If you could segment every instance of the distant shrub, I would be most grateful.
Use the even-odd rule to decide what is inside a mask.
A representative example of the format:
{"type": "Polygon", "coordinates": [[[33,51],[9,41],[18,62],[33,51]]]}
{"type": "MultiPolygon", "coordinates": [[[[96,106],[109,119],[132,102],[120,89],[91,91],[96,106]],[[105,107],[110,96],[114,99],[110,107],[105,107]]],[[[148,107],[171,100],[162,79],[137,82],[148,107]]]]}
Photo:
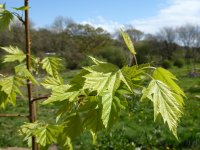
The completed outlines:
{"type": "Polygon", "coordinates": [[[182,68],[184,65],[184,60],[182,59],[178,59],[174,61],[174,66],[179,67],[177,68],[182,68]]]}
{"type": "Polygon", "coordinates": [[[162,63],[162,67],[166,69],[171,68],[172,67],[172,63],[168,60],[164,60],[162,63]]]}
{"type": "Polygon", "coordinates": [[[127,64],[127,61],[129,58],[126,54],[123,49],[115,46],[109,46],[104,48],[100,50],[99,50],[96,52],[96,56],[99,58],[103,58],[102,59],[114,64],[118,66],[118,67],[122,67],[123,65],[127,64]]]}
{"type": "Polygon", "coordinates": [[[200,91],[200,86],[199,85],[195,85],[195,86],[189,88],[188,91],[191,93],[199,93],[200,91]]]}

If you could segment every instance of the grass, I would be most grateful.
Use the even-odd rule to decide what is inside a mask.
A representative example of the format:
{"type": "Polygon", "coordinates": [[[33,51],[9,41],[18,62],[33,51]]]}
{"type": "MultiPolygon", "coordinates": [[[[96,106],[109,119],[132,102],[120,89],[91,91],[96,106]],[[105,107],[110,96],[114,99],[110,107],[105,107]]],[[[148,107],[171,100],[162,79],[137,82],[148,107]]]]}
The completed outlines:
{"type": "MultiPolygon", "coordinates": [[[[177,141],[160,118],[155,122],[153,120],[153,108],[151,102],[141,103],[136,100],[130,101],[129,111],[122,112],[122,114],[119,121],[110,132],[103,131],[98,134],[98,138],[96,144],[92,146],[91,135],[88,133],[86,133],[82,136],[76,139],[74,143],[75,145],[75,149],[85,150],[94,149],[103,149],[130,150],[135,148],[148,149],[195,149],[193,150],[200,149],[200,114],[200,100],[197,95],[200,95],[200,82],[199,77],[193,78],[187,76],[187,68],[185,67],[180,69],[176,68],[172,68],[171,71],[178,77],[180,86],[183,88],[187,96],[185,103],[184,114],[181,119],[180,124],[178,128],[178,133],[179,141],[177,141]]],[[[19,126],[24,122],[29,120],[23,118],[0,118],[0,147],[19,146],[25,147],[26,143],[22,142],[22,138],[18,135],[17,131],[19,126]]],[[[53,122],[54,107],[50,106],[43,106],[39,105],[38,107],[39,111],[38,115],[40,120],[47,120],[53,122]]],[[[18,100],[17,107],[10,106],[5,110],[0,110],[0,113],[13,113],[17,112],[21,114],[26,114],[28,111],[26,107],[28,102],[25,100],[18,100]]],[[[77,71],[65,73],[64,72],[63,77],[68,81],[77,71]]]]}

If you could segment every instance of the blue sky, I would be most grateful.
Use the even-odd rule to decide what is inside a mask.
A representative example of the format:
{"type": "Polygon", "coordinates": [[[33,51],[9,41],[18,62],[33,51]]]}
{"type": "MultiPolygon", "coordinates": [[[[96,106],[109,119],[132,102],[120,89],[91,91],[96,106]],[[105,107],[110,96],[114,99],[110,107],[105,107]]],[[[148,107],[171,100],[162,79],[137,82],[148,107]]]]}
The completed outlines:
{"type": "MultiPolygon", "coordinates": [[[[51,25],[53,21],[57,16],[61,16],[72,19],[76,22],[84,24],[88,23],[96,27],[102,27],[110,32],[114,32],[118,28],[124,25],[131,25],[134,27],[143,31],[152,33],[157,31],[164,26],[176,26],[184,24],[189,23],[199,24],[200,20],[200,0],[30,0],[30,12],[31,20],[35,23],[36,27],[46,27],[51,25]]],[[[7,3],[7,7],[10,8],[15,6],[19,6],[23,5],[23,0],[0,0],[0,3],[5,2],[7,3]]]]}

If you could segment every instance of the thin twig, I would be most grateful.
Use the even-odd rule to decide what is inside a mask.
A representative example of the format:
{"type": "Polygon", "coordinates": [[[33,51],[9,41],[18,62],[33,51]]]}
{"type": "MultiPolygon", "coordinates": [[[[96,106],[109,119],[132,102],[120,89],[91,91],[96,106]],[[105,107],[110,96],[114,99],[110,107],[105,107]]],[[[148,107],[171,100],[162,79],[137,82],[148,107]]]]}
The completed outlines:
{"type": "Polygon", "coordinates": [[[154,70],[158,68],[150,66],[149,67],[145,67],[141,68],[142,70],[147,69],[154,69],[154,70]]]}
{"type": "Polygon", "coordinates": [[[135,55],[133,55],[133,57],[135,61],[135,65],[138,66],[138,64],[137,59],[135,55]]]}
{"type": "Polygon", "coordinates": [[[15,114],[0,114],[0,117],[24,117],[29,118],[29,115],[25,115],[15,114]]]}

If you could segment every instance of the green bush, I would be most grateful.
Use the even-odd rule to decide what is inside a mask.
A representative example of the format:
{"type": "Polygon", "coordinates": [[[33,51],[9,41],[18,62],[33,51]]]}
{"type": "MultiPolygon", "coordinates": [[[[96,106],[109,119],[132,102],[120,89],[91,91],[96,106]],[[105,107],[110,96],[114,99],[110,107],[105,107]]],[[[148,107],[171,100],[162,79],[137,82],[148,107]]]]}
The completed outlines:
{"type": "Polygon", "coordinates": [[[172,67],[172,63],[168,60],[164,60],[162,63],[162,67],[166,69],[171,68],[172,67]]]}
{"type": "Polygon", "coordinates": [[[127,64],[127,62],[129,58],[122,48],[114,46],[110,46],[106,47],[102,49],[97,51],[96,54],[97,58],[102,58],[102,59],[114,64],[118,66],[118,67],[122,67],[123,65],[127,64]]]}
{"type": "Polygon", "coordinates": [[[188,91],[191,93],[200,93],[200,86],[199,85],[195,85],[195,86],[189,88],[188,91]]]}
{"type": "Polygon", "coordinates": [[[182,68],[184,65],[184,60],[182,59],[178,59],[174,61],[174,66],[179,67],[177,68],[182,68]]]}

